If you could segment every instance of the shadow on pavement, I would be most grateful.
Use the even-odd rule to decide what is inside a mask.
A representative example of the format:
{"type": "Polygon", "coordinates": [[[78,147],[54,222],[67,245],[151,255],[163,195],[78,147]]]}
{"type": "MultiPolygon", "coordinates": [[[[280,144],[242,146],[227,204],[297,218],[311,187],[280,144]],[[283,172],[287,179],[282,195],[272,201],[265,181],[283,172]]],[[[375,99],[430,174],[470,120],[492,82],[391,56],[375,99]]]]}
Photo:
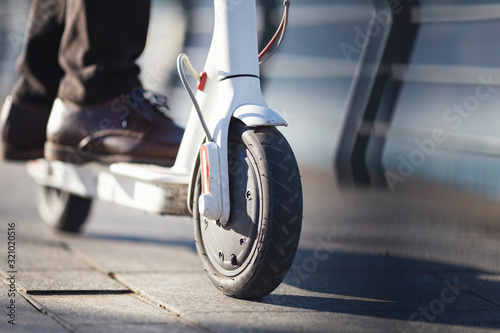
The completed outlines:
{"type": "Polygon", "coordinates": [[[335,252],[322,254],[317,251],[299,250],[295,263],[284,282],[287,286],[297,288],[293,295],[285,294],[273,294],[264,299],[263,302],[292,308],[409,321],[416,331],[420,331],[422,323],[434,323],[475,327],[500,328],[500,274],[457,265],[392,256],[335,252]]]}

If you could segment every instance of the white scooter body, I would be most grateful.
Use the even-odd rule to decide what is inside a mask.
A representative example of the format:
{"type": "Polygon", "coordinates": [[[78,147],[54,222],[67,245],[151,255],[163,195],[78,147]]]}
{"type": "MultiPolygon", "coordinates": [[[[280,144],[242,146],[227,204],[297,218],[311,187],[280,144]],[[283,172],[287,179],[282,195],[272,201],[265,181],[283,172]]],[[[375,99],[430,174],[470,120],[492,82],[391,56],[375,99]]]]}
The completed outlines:
{"type": "MultiPolygon", "coordinates": [[[[210,167],[211,193],[212,199],[221,203],[215,215],[220,223],[224,224],[228,221],[230,212],[227,149],[229,124],[232,117],[239,118],[246,126],[286,126],[285,120],[269,108],[265,102],[260,89],[255,0],[251,1],[215,0],[215,22],[213,38],[204,70],[207,74],[205,90],[197,92],[196,97],[211,136],[216,146],[214,151],[219,161],[211,161],[219,167],[210,167]],[[217,175],[212,173],[218,169],[217,175]]],[[[57,161],[37,160],[28,163],[28,171],[38,184],[52,187],[84,197],[97,198],[158,214],[189,215],[192,204],[192,189],[199,164],[199,151],[207,136],[193,107],[190,115],[175,163],[169,168],[152,165],[121,163],[107,165],[93,162],[82,165],[71,164],[57,161]]],[[[53,112],[57,112],[62,102],[56,100],[53,112]]]]}

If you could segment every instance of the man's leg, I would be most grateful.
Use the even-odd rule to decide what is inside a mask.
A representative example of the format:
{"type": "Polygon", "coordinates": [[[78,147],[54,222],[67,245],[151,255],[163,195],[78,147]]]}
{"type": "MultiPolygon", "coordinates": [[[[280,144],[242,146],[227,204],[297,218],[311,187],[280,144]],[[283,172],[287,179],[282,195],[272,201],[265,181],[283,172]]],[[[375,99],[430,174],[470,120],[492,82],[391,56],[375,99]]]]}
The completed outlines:
{"type": "Polygon", "coordinates": [[[134,63],[143,51],[146,43],[150,11],[150,0],[71,0],[66,9],[66,26],[62,39],[59,57],[59,62],[66,73],[61,81],[58,96],[64,100],[83,106],[95,105],[100,104],[123,93],[129,93],[136,87],[141,87],[138,77],[140,68],[134,63]]]}
{"type": "Polygon", "coordinates": [[[43,147],[46,137],[46,126],[52,105],[57,93],[63,72],[58,63],[58,57],[59,47],[64,28],[64,22],[65,0],[33,0],[26,33],[26,39],[23,51],[18,61],[18,68],[20,77],[13,89],[12,94],[5,102],[0,115],[0,157],[11,160],[23,160],[43,157],[43,147]]]}
{"type": "Polygon", "coordinates": [[[147,35],[150,7],[150,0],[70,0],[66,9],[66,22],[59,55],[59,62],[65,73],[60,84],[58,95],[61,99],[53,108],[47,129],[47,142],[45,146],[45,158],[76,163],[91,161],[110,163],[122,161],[171,165],[176,157],[183,131],[161,112],[157,99],[143,90],[139,77],[139,67],[134,63],[144,49],[147,35]]]}
{"type": "Polygon", "coordinates": [[[31,10],[27,28],[26,39],[23,52],[18,60],[18,69],[20,73],[20,77],[13,90],[12,94],[15,100],[19,100],[23,102],[38,106],[51,107],[56,96],[59,87],[59,83],[64,73],[58,62],[58,58],[59,48],[64,29],[64,20],[65,4],[66,0],[34,0],[31,10]]]}

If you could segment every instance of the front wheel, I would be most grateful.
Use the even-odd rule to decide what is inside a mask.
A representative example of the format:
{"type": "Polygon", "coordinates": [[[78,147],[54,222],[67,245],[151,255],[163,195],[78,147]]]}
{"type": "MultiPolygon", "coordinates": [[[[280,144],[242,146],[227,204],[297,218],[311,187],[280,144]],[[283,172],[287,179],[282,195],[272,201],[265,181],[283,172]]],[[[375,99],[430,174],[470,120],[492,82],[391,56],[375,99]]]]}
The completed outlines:
{"type": "Polygon", "coordinates": [[[228,224],[224,226],[200,216],[198,209],[198,199],[201,192],[201,173],[199,172],[195,188],[193,210],[195,225],[195,238],[198,251],[209,279],[213,285],[226,295],[244,299],[259,299],[269,294],[281,284],[291,266],[297,250],[301,230],[303,205],[301,179],[295,157],[288,143],[281,133],[275,127],[247,127],[239,121],[233,120],[229,132],[228,152],[231,213],[228,224]]]}

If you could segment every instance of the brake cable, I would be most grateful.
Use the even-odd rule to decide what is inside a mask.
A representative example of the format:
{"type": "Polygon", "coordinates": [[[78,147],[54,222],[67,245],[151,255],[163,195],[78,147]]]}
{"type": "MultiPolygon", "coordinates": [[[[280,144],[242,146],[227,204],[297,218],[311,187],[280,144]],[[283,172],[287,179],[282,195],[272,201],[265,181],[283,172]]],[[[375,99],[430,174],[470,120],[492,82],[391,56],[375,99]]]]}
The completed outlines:
{"type": "Polygon", "coordinates": [[[289,8],[291,3],[290,0],[284,0],[283,4],[285,8],[284,11],[283,17],[279,26],[275,34],[270,41],[266,46],[259,54],[258,59],[259,57],[259,65],[261,66],[274,56],[280,47],[285,36],[287,28],[288,22],[289,8]],[[272,52],[267,56],[265,56],[275,43],[277,45],[272,52]]]}
{"type": "Polygon", "coordinates": [[[200,107],[198,103],[194,93],[190,86],[185,74],[184,65],[186,66],[191,75],[195,78],[198,83],[200,83],[203,77],[207,73],[198,75],[189,60],[188,56],[182,52],[177,59],[177,66],[181,81],[191,100],[197,113],[208,141],[212,143],[213,139],[207,125],[205,121],[200,107]]]}

